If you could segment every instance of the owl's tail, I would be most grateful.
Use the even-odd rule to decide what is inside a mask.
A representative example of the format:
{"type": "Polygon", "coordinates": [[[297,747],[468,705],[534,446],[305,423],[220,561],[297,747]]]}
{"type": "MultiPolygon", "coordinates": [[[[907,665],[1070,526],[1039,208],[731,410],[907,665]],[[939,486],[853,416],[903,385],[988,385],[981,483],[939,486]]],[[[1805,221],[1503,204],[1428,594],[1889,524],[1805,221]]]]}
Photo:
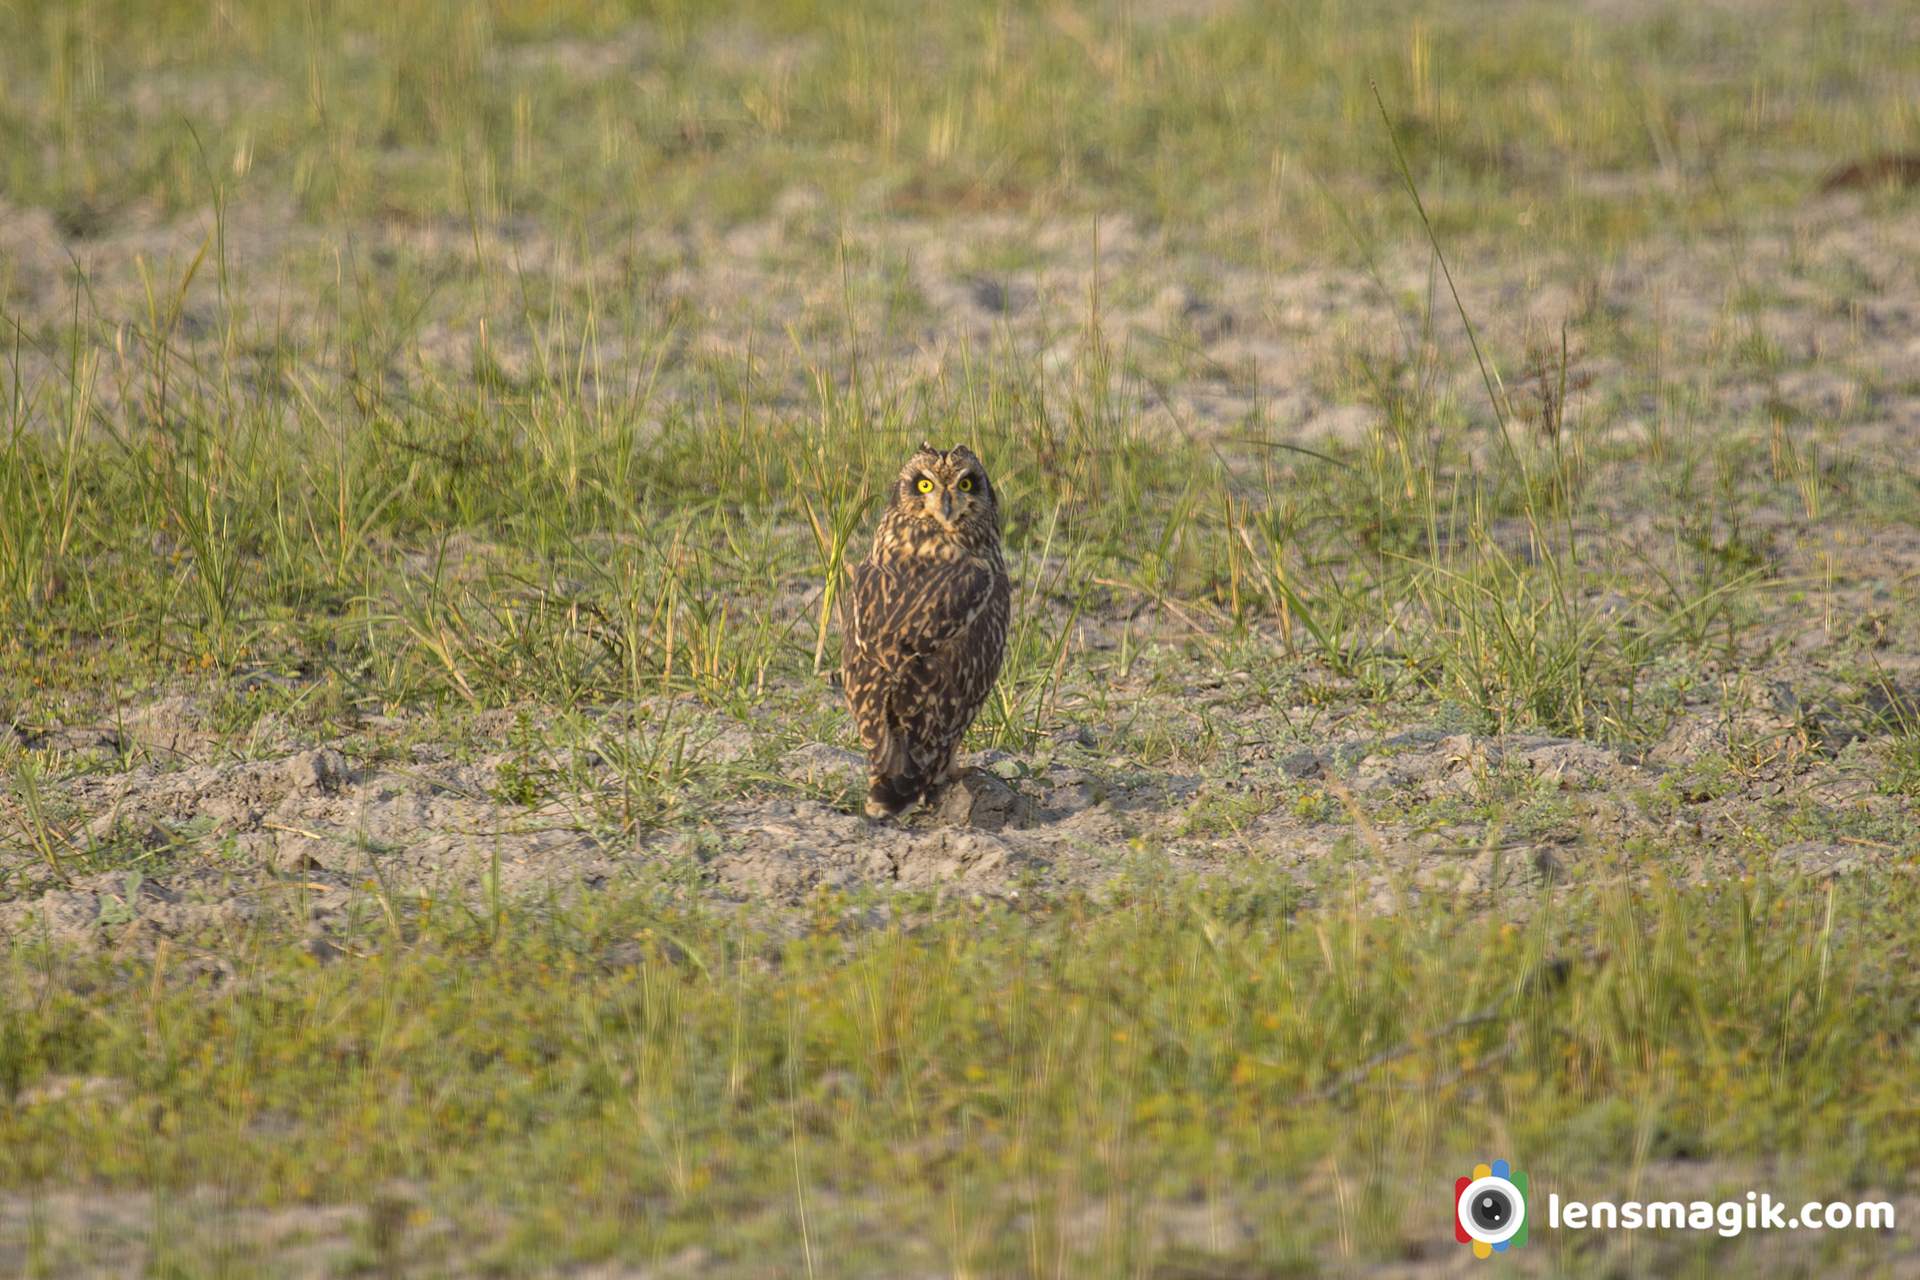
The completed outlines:
{"type": "Polygon", "coordinates": [[[872,756],[869,793],[865,808],[868,815],[877,818],[891,817],[910,807],[923,797],[933,782],[932,771],[920,766],[897,733],[889,733],[872,756]]]}

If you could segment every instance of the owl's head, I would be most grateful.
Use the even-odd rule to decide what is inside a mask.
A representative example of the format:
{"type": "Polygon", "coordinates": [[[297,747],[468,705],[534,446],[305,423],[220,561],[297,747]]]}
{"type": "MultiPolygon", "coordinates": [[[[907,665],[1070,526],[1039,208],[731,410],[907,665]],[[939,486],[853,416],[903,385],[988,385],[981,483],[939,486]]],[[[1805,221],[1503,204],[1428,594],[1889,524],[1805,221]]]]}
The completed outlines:
{"type": "Polygon", "coordinates": [[[970,545],[980,545],[998,538],[999,526],[998,499],[979,458],[963,444],[944,451],[924,442],[902,468],[893,491],[890,514],[895,521],[909,522],[921,536],[946,536],[970,545]]]}

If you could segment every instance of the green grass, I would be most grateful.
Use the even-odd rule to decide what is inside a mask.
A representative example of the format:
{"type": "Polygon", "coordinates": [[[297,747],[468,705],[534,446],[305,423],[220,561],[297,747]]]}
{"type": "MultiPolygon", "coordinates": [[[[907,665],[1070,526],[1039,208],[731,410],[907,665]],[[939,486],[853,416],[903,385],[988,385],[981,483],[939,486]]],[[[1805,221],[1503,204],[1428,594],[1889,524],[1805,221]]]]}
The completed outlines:
{"type": "MultiPolygon", "coordinates": [[[[1120,599],[1185,602],[1191,624],[1230,638],[1277,622],[1288,654],[1313,650],[1338,670],[1456,700],[1493,728],[1531,726],[1634,743],[1661,726],[1642,677],[1662,655],[1720,650],[1777,584],[1751,556],[1703,529],[1645,565],[1617,566],[1605,540],[1579,541],[1572,522],[1600,508],[1580,491],[1597,482],[1559,452],[1521,441],[1510,465],[1485,466],[1465,407],[1419,404],[1393,413],[1370,444],[1328,461],[1269,451],[1225,459],[1214,444],[1154,432],[1117,408],[1139,385],[1111,365],[1091,319],[1064,404],[1029,397],[1020,368],[822,392],[819,404],[791,417],[714,387],[655,411],[642,394],[586,397],[570,374],[591,351],[554,348],[516,387],[422,385],[386,393],[350,381],[247,398],[171,356],[161,334],[127,362],[117,386],[43,380],[21,401],[10,431],[13,495],[0,514],[10,616],[25,630],[10,659],[27,718],[49,717],[59,691],[128,662],[125,647],[92,648],[90,637],[122,634],[151,672],[328,671],[358,703],[503,706],[528,697],[563,705],[684,690],[741,715],[773,687],[792,686],[827,655],[829,607],[807,616],[774,604],[780,593],[838,574],[882,487],[928,421],[991,458],[1010,513],[1006,539],[1024,580],[1009,669],[986,719],[995,745],[1023,746],[1050,710],[1075,619],[1120,599]],[[1601,617],[1591,598],[1604,589],[1628,594],[1632,607],[1601,617]],[[170,400],[164,421],[151,417],[149,396],[170,400]]],[[[1605,475],[1688,505],[1715,503],[1725,522],[1766,501],[1764,459],[1703,442],[1664,463],[1611,459],[1605,475]]]]}
{"type": "MultiPolygon", "coordinates": [[[[1903,367],[1910,190],[1810,200],[1833,163],[1920,147],[1920,41],[1899,6],[1579,6],[819,4],[13,2],[0,4],[0,913],[0,1199],[0,1258],[33,1275],[112,1265],[159,1275],[544,1273],[598,1261],[717,1274],[1266,1275],[1453,1263],[1445,1188],[1476,1160],[1506,1155],[1567,1197],[1680,1184],[1912,1203],[1915,907],[1920,488],[1905,445],[1920,388],[1903,367]],[[1032,795],[1070,776],[1109,818],[1044,846],[1062,865],[978,896],[859,888],[742,905],[710,873],[768,804],[853,806],[841,781],[793,776],[793,749],[852,740],[834,693],[833,593],[903,455],[926,436],[972,444],[993,472],[1018,588],[1008,663],[970,741],[1032,795]],[[620,868],[605,884],[516,890],[498,848],[471,884],[412,874],[409,839],[336,824],[331,867],[263,865],[260,827],[195,811],[103,824],[116,794],[324,744],[364,772],[453,769],[500,839],[560,818],[620,868]],[[1619,764],[1599,781],[1435,754],[1529,735],[1577,740],[1619,764]],[[177,693],[201,716],[184,747],[142,736],[137,711],[177,693]],[[1428,773],[1369,790],[1358,775],[1406,757],[1428,773]]],[[[1536,1235],[1517,1263],[1537,1274],[1894,1267],[1905,1240],[1536,1235]]]]}
{"type": "MultiPolygon", "coordinates": [[[[1612,1185],[1663,1161],[1713,1159],[1729,1170],[1764,1169],[1777,1192],[1861,1193],[1895,1184],[1915,1157],[1904,1084],[1915,1067],[1911,1001],[1887,1002],[1891,957],[1913,945],[1914,900],[1770,880],[1764,871],[1714,889],[1610,890],[1514,927],[1443,894],[1407,914],[1375,915],[1330,872],[1324,906],[1307,908],[1288,887],[1139,881],[1102,906],[1070,900],[1032,912],[915,910],[881,931],[844,927],[854,902],[821,900],[799,931],[777,939],[737,916],[634,887],[562,913],[512,910],[495,919],[427,903],[345,937],[346,956],[323,963],[271,918],[220,945],[80,962],[25,943],[7,964],[0,1172],[13,1185],[56,1185],[81,1167],[99,1189],[211,1190],[221,1206],[356,1202],[401,1187],[417,1229],[387,1244],[399,1263],[464,1268],[669,1259],[694,1244],[751,1273],[841,1271],[1135,1272],[1187,1252],[1305,1272],[1318,1260],[1379,1261],[1433,1244],[1453,1175],[1490,1151],[1525,1150],[1536,1188],[1612,1185]],[[1229,1247],[1169,1243],[1161,1226],[1219,1214],[1229,1247]],[[22,1101],[27,1090],[67,1077],[105,1082],[80,1102],[22,1101]],[[188,976],[216,956],[238,979],[213,986],[188,976]]],[[[1598,1244],[1536,1232],[1554,1270],[1591,1262],[1598,1244]]],[[[1674,1260],[1740,1256],[1737,1245],[1665,1242],[1674,1260]]]]}
{"type": "Polygon", "coordinates": [[[900,211],[1118,207],[1229,239],[1281,225],[1341,241],[1339,223],[1302,171],[1354,199],[1393,188],[1366,87],[1374,79],[1403,112],[1408,150],[1454,213],[1445,228],[1562,237],[1584,246],[1725,218],[1730,200],[1790,203],[1824,167],[1854,153],[1909,148],[1916,138],[1911,34],[1897,8],[1787,3],[1758,23],[1734,8],[1655,7],[1630,22],[1567,6],[1467,4],[1411,15],[1393,5],[1198,6],[1198,16],[1156,15],[1156,6],[961,5],[928,15],[917,4],[875,3],[849,10],[808,0],[751,0],[722,4],[573,2],[306,6],[96,3],[15,3],[0,18],[10,88],[0,104],[12,198],[44,205],[82,234],[134,200],[200,207],[214,181],[268,191],[317,218],[531,216],[563,224],[664,215],[728,220],[762,213],[784,183],[805,180],[852,200],[877,178],[885,204],[900,211]],[[1644,184],[1569,183],[1567,174],[1648,176],[1644,184]],[[1481,38],[1489,20],[1502,28],[1497,48],[1481,38]]]}

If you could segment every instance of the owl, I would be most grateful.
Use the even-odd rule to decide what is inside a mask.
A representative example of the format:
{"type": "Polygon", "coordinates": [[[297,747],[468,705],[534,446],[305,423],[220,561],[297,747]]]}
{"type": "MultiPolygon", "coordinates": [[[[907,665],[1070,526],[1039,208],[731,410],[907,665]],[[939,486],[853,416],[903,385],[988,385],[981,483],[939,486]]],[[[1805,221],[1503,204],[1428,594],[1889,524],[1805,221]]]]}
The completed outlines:
{"type": "Polygon", "coordinates": [[[997,496],[977,455],[962,445],[944,451],[923,443],[899,473],[867,558],[852,570],[841,604],[844,691],[870,761],[867,813],[876,818],[898,814],[921,799],[931,799],[956,776],[955,762],[961,739],[991,690],[1004,659],[1012,589],[1002,554],[997,496]]]}

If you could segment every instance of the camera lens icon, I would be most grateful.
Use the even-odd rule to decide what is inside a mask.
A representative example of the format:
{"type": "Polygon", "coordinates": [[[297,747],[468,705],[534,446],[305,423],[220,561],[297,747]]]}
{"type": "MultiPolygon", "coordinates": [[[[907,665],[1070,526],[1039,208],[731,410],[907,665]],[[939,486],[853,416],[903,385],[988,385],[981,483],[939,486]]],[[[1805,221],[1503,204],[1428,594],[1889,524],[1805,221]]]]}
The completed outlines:
{"type": "Polygon", "coordinates": [[[1525,1243],[1527,1236],[1526,1196],[1528,1182],[1526,1173],[1511,1169],[1505,1160],[1475,1166],[1471,1176],[1456,1179],[1456,1211],[1455,1232],[1457,1241],[1471,1246],[1476,1256],[1483,1258],[1525,1243]]]}
{"type": "Polygon", "coordinates": [[[1507,1179],[1489,1176],[1470,1183],[1464,1196],[1466,1229],[1472,1238],[1490,1244],[1500,1243],[1509,1239],[1521,1229],[1525,1220],[1524,1199],[1507,1179]]]}

